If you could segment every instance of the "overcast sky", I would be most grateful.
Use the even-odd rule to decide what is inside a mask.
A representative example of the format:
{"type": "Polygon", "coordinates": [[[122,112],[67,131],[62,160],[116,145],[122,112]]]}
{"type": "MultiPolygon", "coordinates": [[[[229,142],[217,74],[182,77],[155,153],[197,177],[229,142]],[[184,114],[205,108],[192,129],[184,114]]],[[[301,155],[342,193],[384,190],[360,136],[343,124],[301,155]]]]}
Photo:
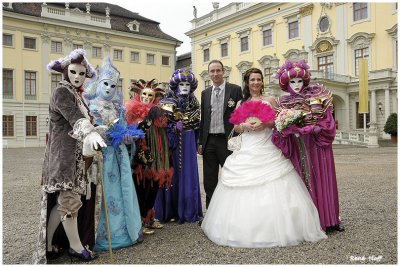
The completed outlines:
{"type": "MultiPolygon", "coordinates": [[[[167,34],[183,42],[180,47],[177,48],[177,56],[191,51],[190,38],[183,34],[191,29],[191,25],[190,21],[194,18],[193,13],[193,6],[196,6],[198,18],[212,11],[213,11],[212,2],[211,0],[193,1],[195,0],[123,0],[109,2],[118,5],[133,12],[137,12],[142,16],[155,21],[160,22],[160,28],[167,34]]],[[[219,1],[221,8],[230,2],[226,1],[219,1]]]]}

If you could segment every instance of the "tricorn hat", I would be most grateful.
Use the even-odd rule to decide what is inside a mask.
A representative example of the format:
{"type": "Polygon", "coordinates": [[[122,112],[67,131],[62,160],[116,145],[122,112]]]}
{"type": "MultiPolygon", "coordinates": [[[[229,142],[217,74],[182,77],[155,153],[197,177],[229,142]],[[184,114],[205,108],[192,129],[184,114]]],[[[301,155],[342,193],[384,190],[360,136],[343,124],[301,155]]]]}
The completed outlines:
{"type": "Polygon", "coordinates": [[[96,71],[94,67],[87,61],[85,50],[81,49],[75,49],[67,56],[63,58],[60,58],[51,62],[47,65],[47,69],[50,71],[54,71],[56,72],[63,73],[65,68],[66,68],[71,64],[75,63],[80,64],[86,67],[86,77],[89,78],[94,78],[96,75],[96,71]]]}

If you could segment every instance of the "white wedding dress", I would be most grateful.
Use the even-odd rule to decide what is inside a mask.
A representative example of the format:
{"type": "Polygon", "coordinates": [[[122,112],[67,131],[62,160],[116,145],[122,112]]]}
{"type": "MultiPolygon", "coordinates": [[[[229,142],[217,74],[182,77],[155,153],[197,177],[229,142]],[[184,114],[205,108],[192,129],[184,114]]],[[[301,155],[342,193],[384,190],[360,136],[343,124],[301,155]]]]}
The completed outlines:
{"type": "Polygon", "coordinates": [[[281,152],[271,141],[272,130],[268,128],[262,131],[243,133],[241,149],[234,152],[227,158],[223,167],[220,178],[201,226],[208,238],[219,245],[250,248],[261,247],[288,246],[296,245],[303,241],[317,241],[327,238],[326,234],[321,228],[317,210],[303,182],[295,170],[290,160],[286,159],[281,152]]]}

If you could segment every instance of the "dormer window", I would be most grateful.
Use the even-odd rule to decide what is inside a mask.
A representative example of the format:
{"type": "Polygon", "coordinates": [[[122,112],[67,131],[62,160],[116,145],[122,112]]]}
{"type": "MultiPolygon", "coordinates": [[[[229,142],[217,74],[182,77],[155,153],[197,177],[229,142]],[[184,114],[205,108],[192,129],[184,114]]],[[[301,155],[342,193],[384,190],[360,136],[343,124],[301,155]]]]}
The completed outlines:
{"type": "Polygon", "coordinates": [[[128,27],[130,31],[137,32],[139,32],[139,29],[140,23],[139,23],[135,20],[130,22],[126,25],[128,27]]]}

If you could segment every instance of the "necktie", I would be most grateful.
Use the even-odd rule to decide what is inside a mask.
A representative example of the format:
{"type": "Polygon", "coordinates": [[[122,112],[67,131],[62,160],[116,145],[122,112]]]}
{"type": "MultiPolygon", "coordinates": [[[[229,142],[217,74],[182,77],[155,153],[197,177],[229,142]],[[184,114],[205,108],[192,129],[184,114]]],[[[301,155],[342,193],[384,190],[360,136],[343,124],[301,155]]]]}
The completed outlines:
{"type": "Polygon", "coordinates": [[[218,99],[220,92],[221,89],[218,87],[216,87],[214,88],[215,94],[217,98],[218,99]]]}

